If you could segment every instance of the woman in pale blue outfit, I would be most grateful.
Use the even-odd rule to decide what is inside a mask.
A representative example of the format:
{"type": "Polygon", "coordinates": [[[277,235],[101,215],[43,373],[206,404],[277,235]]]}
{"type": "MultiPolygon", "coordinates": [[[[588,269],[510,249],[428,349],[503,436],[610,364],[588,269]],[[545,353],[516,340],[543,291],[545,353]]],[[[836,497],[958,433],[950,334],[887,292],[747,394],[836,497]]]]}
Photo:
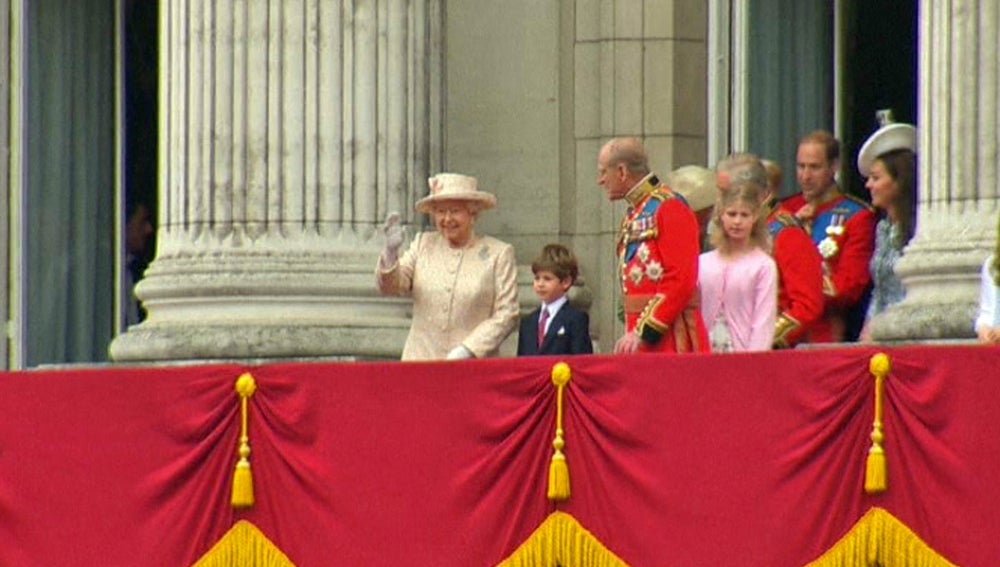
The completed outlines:
{"type": "Polygon", "coordinates": [[[905,295],[905,289],[895,273],[895,268],[915,230],[916,170],[915,142],[916,134],[914,127],[908,124],[890,123],[883,126],[865,142],[858,157],[858,169],[866,179],[865,187],[870,191],[872,204],[879,212],[880,219],[877,224],[874,250],[869,265],[873,286],[871,298],[860,340],[866,342],[870,341],[870,321],[889,307],[902,301],[905,295]]]}
{"type": "Polygon", "coordinates": [[[995,345],[1000,344],[1000,315],[997,300],[1000,287],[1000,266],[997,261],[1000,256],[1000,231],[998,231],[998,249],[991,256],[987,258],[982,267],[981,274],[979,310],[974,326],[978,339],[982,344],[995,345]]]}

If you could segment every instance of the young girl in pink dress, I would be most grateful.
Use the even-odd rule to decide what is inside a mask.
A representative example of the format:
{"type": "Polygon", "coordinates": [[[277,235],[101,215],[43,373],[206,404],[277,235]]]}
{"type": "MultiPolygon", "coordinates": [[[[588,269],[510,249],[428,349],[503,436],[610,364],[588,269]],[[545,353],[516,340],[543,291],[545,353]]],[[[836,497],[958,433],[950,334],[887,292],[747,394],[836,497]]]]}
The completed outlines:
{"type": "Polygon", "coordinates": [[[769,253],[770,243],[761,201],[761,189],[753,183],[737,183],[720,194],[713,219],[712,243],[716,249],[702,254],[699,259],[699,285],[701,293],[701,308],[704,321],[710,327],[711,352],[765,351],[771,349],[777,309],[777,268],[769,253]]]}

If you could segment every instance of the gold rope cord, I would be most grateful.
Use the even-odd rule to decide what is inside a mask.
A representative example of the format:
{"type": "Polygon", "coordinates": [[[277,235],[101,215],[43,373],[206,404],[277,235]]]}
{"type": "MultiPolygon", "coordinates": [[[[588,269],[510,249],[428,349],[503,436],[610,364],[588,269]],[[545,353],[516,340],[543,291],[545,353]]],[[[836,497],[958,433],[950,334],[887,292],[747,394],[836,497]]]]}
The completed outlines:
{"type": "Polygon", "coordinates": [[[867,457],[864,489],[867,494],[877,494],[887,490],[887,466],[885,453],[882,444],[884,439],[883,426],[883,397],[884,383],[890,371],[890,364],[888,356],[882,352],[870,357],[869,370],[875,379],[874,394],[875,402],[873,428],[870,436],[872,443],[867,457]]]}
{"type": "Polygon", "coordinates": [[[563,424],[563,409],[564,391],[571,378],[570,367],[564,362],[559,362],[554,365],[551,372],[551,379],[553,384],[557,389],[557,404],[555,437],[552,444],[554,450],[549,469],[549,479],[547,493],[547,498],[552,501],[566,501],[571,495],[568,464],[562,450],[565,446],[563,424]]]}
{"type": "Polygon", "coordinates": [[[234,470],[231,499],[231,507],[236,508],[248,508],[254,505],[253,479],[249,461],[250,449],[248,433],[248,400],[256,392],[256,382],[250,373],[244,373],[236,381],[235,389],[240,399],[241,419],[241,431],[238,450],[239,458],[234,470]]]}

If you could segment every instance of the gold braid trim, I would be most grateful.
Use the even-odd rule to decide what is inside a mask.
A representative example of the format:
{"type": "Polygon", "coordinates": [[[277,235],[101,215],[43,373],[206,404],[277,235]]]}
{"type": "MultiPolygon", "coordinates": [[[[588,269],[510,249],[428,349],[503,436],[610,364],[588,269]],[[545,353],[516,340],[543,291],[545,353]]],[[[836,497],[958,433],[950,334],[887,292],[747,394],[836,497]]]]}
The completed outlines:
{"type": "Polygon", "coordinates": [[[832,276],[828,275],[829,269],[824,261],[824,271],[823,280],[823,292],[825,296],[830,297],[836,297],[837,291],[832,279],[832,276]]]}
{"type": "Polygon", "coordinates": [[[669,330],[669,325],[655,318],[653,314],[658,307],[666,298],[661,294],[657,294],[650,299],[637,320],[635,332],[641,337],[643,341],[653,344],[659,341],[662,337],[669,330]]]}
{"type": "Polygon", "coordinates": [[[501,563],[497,567],[548,567],[585,565],[589,567],[628,567],[628,565],[609,550],[571,516],[563,512],[553,512],[546,519],[518,549],[501,563]]]}
{"type": "Polygon", "coordinates": [[[659,179],[654,174],[650,173],[643,178],[639,183],[628,191],[624,197],[627,203],[632,207],[636,207],[644,199],[658,190],[659,186],[659,179]]]}
{"type": "Polygon", "coordinates": [[[278,548],[254,525],[246,521],[239,521],[203,556],[192,567],[296,567],[285,554],[278,548]]]}
{"type": "Polygon", "coordinates": [[[874,565],[905,565],[909,567],[957,567],[932,549],[905,525],[884,509],[873,507],[859,520],[843,538],[817,559],[805,567],[852,567],[874,565]]]}
{"type": "Polygon", "coordinates": [[[789,348],[788,335],[801,327],[801,323],[794,318],[783,312],[777,319],[775,325],[774,337],[773,344],[775,348],[789,348]]]}

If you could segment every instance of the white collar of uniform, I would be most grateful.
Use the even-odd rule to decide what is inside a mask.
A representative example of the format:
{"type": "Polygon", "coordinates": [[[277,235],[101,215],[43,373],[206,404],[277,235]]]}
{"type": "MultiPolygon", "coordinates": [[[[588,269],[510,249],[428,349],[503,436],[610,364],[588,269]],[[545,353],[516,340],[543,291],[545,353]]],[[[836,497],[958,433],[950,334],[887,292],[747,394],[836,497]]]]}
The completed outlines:
{"type": "Polygon", "coordinates": [[[567,296],[563,294],[563,296],[556,300],[548,304],[543,304],[541,308],[547,310],[549,315],[550,319],[556,315],[561,308],[568,300],[567,296]]]}

